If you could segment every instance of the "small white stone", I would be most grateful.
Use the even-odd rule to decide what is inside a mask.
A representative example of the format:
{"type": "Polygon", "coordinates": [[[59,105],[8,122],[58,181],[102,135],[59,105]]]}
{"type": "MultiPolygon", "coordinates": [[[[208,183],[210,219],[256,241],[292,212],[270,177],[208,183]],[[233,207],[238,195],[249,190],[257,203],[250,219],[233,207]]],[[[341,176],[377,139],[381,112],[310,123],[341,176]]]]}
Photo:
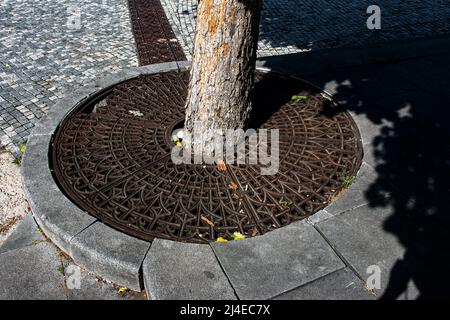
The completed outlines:
{"type": "Polygon", "coordinates": [[[183,129],[181,129],[177,132],[176,136],[179,138],[177,139],[183,139],[184,135],[184,133],[183,129]]]}
{"type": "Polygon", "coordinates": [[[143,112],[142,114],[139,110],[129,110],[129,113],[134,116],[141,117],[143,116],[143,112]]]}

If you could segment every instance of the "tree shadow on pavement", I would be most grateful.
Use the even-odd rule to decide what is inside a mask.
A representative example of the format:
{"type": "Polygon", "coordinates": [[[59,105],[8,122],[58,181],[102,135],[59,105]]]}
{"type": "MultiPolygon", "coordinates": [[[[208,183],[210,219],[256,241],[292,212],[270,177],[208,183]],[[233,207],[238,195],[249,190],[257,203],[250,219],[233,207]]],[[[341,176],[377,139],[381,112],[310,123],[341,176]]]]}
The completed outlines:
{"type": "MultiPolygon", "coordinates": [[[[332,91],[342,110],[352,112],[363,124],[361,131],[365,148],[365,161],[375,169],[377,177],[364,194],[371,208],[391,208],[393,213],[383,222],[383,229],[388,233],[394,235],[405,251],[404,256],[398,258],[390,269],[388,284],[380,299],[391,299],[400,298],[412,282],[417,289],[419,299],[440,298],[449,297],[450,278],[446,273],[450,264],[450,93],[450,62],[447,54],[443,54],[396,62],[384,63],[330,70],[324,72],[299,75],[321,87],[332,91]]],[[[302,54],[290,57],[292,61],[297,61],[297,65],[302,65],[302,54]]],[[[276,69],[280,58],[274,64],[268,58],[265,65],[276,69]]]]}
{"type": "Polygon", "coordinates": [[[449,6],[445,0],[427,0],[423,1],[411,0],[401,0],[379,1],[375,3],[370,0],[302,0],[264,0],[260,26],[260,49],[266,49],[266,44],[275,50],[290,47],[306,50],[310,49],[314,50],[327,48],[382,45],[389,42],[416,39],[450,33],[449,6]],[[368,7],[375,4],[381,8],[382,32],[367,30],[367,19],[371,14],[367,14],[368,7]]]}

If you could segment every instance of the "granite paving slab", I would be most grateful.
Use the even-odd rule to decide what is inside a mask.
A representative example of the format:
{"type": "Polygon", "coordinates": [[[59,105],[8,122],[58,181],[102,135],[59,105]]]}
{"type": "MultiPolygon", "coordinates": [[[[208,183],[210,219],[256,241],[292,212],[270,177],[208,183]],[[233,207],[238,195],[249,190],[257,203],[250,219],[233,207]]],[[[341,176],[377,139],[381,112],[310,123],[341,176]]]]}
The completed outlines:
{"type": "Polygon", "coordinates": [[[65,293],[64,280],[64,276],[61,270],[62,266],[52,245],[48,241],[34,245],[0,254],[0,299],[9,300],[36,299],[51,300],[64,300],[68,298],[65,293]]]}
{"type": "MultiPolygon", "coordinates": [[[[381,287],[374,290],[379,297],[385,291],[389,282],[390,273],[394,266],[398,261],[402,260],[405,253],[405,248],[396,236],[390,234],[385,231],[384,225],[386,221],[393,213],[393,209],[389,207],[383,208],[372,208],[368,204],[318,223],[316,226],[334,249],[338,251],[343,258],[359,275],[363,279],[368,279],[373,272],[369,267],[374,266],[378,267],[381,272],[381,287]]],[[[404,221],[404,228],[407,229],[408,222],[404,221]]]]}
{"type": "Polygon", "coordinates": [[[191,300],[228,299],[235,300],[236,296],[228,280],[220,266],[212,250],[209,245],[183,243],[159,239],[155,239],[151,247],[143,264],[143,270],[145,286],[148,293],[149,298],[155,300],[163,300],[167,299],[171,300],[186,299],[191,300]]]}
{"type": "Polygon", "coordinates": [[[365,285],[352,271],[347,268],[334,272],[305,285],[283,294],[275,298],[277,300],[374,300],[375,296],[368,291],[365,287],[365,285]]]}
{"type": "Polygon", "coordinates": [[[344,264],[320,235],[307,221],[300,221],[257,237],[225,243],[211,243],[212,247],[232,285],[240,299],[269,299],[335,271],[343,268],[344,264]]]}
{"type": "MultiPolygon", "coordinates": [[[[355,178],[353,183],[333,202],[323,210],[332,215],[336,215],[346,211],[348,211],[363,205],[369,203],[366,194],[369,189],[377,179],[377,175],[375,170],[370,166],[366,163],[363,163],[360,168],[355,178]]],[[[386,193],[380,194],[380,196],[388,196],[387,191],[386,193]]],[[[312,219],[318,219],[313,216],[312,219]]]]}
{"type": "Polygon", "coordinates": [[[5,241],[0,247],[0,254],[13,250],[18,249],[32,245],[40,242],[45,241],[45,238],[39,229],[31,213],[28,213],[23,219],[15,228],[13,231],[5,241]]]}

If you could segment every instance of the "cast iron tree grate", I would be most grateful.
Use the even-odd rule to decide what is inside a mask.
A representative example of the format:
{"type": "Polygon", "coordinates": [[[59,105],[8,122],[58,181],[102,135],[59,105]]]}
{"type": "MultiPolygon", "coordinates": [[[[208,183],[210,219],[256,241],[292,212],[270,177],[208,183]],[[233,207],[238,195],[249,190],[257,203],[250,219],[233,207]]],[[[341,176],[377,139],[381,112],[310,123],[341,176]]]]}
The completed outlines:
{"type": "Polygon", "coordinates": [[[174,144],[170,137],[173,129],[181,126],[184,118],[184,103],[187,93],[189,72],[170,72],[146,76],[141,76],[115,86],[84,102],[63,121],[55,134],[52,146],[52,165],[56,179],[67,196],[80,207],[107,224],[128,234],[147,240],[159,238],[198,243],[213,241],[219,237],[230,239],[234,231],[246,235],[259,235],[309,216],[325,207],[342,189],[344,180],[355,175],[361,163],[362,149],[358,130],[350,115],[340,110],[321,92],[299,80],[271,73],[258,73],[255,87],[254,110],[250,128],[279,128],[280,144],[279,150],[280,158],[279,171],[274,175],[261,175],[260,165],[247,165],[227,164],[225,170],[215,165],[174,164],[171,159],[171,151],[174,144]],[[294,101],[293,95],[308,97],[302,101],[294,101]]]}

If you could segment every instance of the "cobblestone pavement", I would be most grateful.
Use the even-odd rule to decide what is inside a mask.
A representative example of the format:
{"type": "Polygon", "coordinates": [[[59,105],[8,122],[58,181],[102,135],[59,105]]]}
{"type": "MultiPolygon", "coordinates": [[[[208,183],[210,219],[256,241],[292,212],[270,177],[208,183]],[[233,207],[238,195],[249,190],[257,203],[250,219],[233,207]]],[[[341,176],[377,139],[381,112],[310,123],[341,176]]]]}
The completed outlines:
{"type": "MultiPolygon", "coordinates": [[[[5,146],[16,155],[20,155],[18,145],[27,138],[35,122],[60,98],[67,92],[100,75],[138,64],[127,0],[38,0],[31,2],[23,0],[0,0],[0,145],[5,146]]],[[[378,2],[381,8],[382,30],[372,32],[366,28],[367,8],[373,2],[362,0],[306,0],[302,2],[294,0],[264,0],[259,47],[259,56],[280,55],[315,49],[349,46],[377,45],[385,42],[427,37],[450,33],[450,7],[447,0],[405,1],[396,0],[378,2]]],[[[190,60],[195,24],[196,0],[160,0],[163,8],[186,57],[190,60]]],[[[158,19],[149,19],[142,25],[143,21],[134,24],[135,37],[138,44],[147,25],[161,25],[161,43],[154,42],[155,47],[144,43],[140,46],[148,51],[147,57],[141,58],[141,64],[155,62],[152,52],[157,46],[165,46],[169,56],[182,57],[182,52],[173,49],[174,41],[172,33],[167,31],[165,18],[158,13],[158,19]]],[[[142,0],[129,0],[131,13],[138,3],[142,4],[142,0]]],[[[151,12],[162,12],[153,6],[151,12]]],[[[143,13],[138,10],[135,14],[140,18],[143,13]]]]}
{"type": "Polygon", "coordinates": [[[16,155],[21,154],[17,147],[29,134],[35,122],[45,113],[47,109],[67,92],[77,88],[101,74],[115,71],[124,67],[137,65],[137,59],[126,0],[90,0],[76,1],[54,0],[36,0],[32,2],[23,0],[1,0],[0,5],[0,142],[16,155]]]}
{"type": "MultiPolygon", "coordinates": [[[[371,0],[264,0],[261,22],[259,48],[258,56],[268,56],[286,54],[316,49],[351,46],[377,45],[388,42],[433,36],[450,33],[450,8],[448,0],[402,0],[380,1],[376,2],[381,7],[381,30],[369,31],[365,22],[370,15],[366,13],[368,7],[375,3],[371,0]]],[[[186,55],[190,60],[195,28],[195,19],[197,0],[160,0],[178,39],[186,55]]]]}

